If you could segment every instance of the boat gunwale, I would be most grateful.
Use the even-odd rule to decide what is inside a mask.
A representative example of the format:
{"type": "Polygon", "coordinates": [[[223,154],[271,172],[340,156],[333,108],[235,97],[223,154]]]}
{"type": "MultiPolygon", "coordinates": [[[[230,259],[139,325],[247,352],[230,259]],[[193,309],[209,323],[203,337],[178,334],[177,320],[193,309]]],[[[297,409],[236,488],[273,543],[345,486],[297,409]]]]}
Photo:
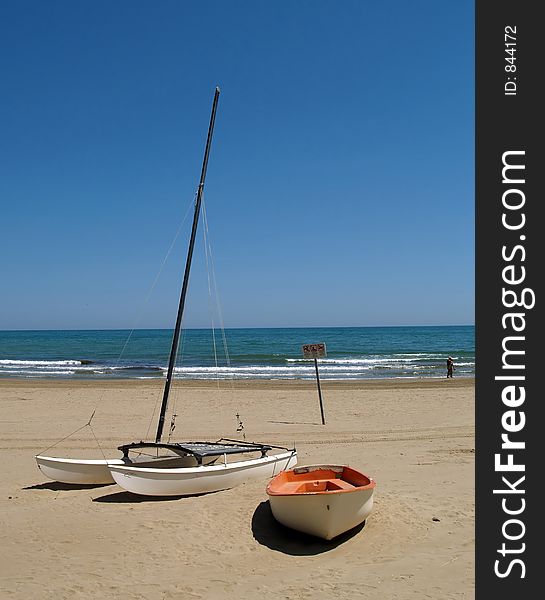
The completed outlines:
{"type": "Polygon", "coordinates": [[[144,441],[127,443],[118,447],[118,450],[122,451],[126,459],[128,456],[128,452],[143,448],[153,448],[169,450],[176,454],[184,456],[193,456],[196,458],[202,458],[214,456],[221,456],[225,454],[235,454],[254,453],[260,451],[264,457],[271,449],[283,450],[286,452],[290,452],[296,449],[287,447],[261,443],[232,440],[228,438],[220,438],[217,442],[199,441],[177,442],[150,442],[144,441]]]}
{"type": "MultiPolygon", "coordinates": [[[[372,490],[376,487],[376,481],[372,478],[346,465],[305,465],[283,471],[274,477],[266,486],[266,492],[269,496],[282,497],[298,497],[335,495],[372,490]],[[273,489],[278,483],[278,479],[290,472],[296,473],[297,470],[306,469],[310,469],[307,474],[314,471],[324,470],[334,470],[342,467],[343,473],[345,469],[349,469],[366,478],[370,482],[363,485],[357,485],[351,484],[353,488],[342,488],[329,490],[301,491],[297,488],[285,490],[283,486],[278,489],[273,489]]],[[[328,477],[320,480],[326,482],[330,481],[334,482],[338,479],[344,481],[342,477],[337,478],[328,477]]],[[[303,480],[300,482],[290,482],[296,483],[300,486],[307,482],[303,480]]]]}
{"type": "Polygon", "coordinates": [[[111,463],[115,465],[122,465],[123,463],[122,459],[75,459],[59,457],[53,457],[42,455],[35,455],[35,458],[38,463],[40,459],[42,460],[60,463],[70,464],[95,465],[102,465],[107,466],[111,463]]]}
{"type": "Polygon", "coordinates": [[[297,456],[296,449],[277,455],[267,455],[259,457],[255,459],[238,461],[227,463],[204,465],[200,465],[195,467],[161,468],[130,466],[122,464],[108,465],[110,471],[128,475],[139,474],[147,474],[178,475],[183,474],[192,475],[206,473],[219,473],[224,472],[229,466],[232,469],[245,467],[257,466],[283,460],[288,460],[288,464],[292,456],[297,456]]]}

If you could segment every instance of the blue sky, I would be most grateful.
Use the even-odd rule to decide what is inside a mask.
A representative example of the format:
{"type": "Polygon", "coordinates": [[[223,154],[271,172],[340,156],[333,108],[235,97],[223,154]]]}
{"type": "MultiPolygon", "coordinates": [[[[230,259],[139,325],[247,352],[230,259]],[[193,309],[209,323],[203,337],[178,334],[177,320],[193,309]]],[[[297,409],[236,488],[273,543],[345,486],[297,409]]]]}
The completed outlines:
{"type": "MultiPolygon", "coordinates": [[[[214,87],[220,85],[221,94],[205,193],[207,213],[225,326],[237,327],[468,324],[474,323],[474,85],[473,2],[269,1],[190,2],[170,1],[67,2],[4,2],[0,7],[1,108],[0,113],[1,291],[0,329],[171,327],[174,321],[189,230],[187,221],[147,303],[146,296],[197,188],[214,87]]],[[[192,274],[186,327],[207,327],[210,323],[201,233],[192,274]]]]}

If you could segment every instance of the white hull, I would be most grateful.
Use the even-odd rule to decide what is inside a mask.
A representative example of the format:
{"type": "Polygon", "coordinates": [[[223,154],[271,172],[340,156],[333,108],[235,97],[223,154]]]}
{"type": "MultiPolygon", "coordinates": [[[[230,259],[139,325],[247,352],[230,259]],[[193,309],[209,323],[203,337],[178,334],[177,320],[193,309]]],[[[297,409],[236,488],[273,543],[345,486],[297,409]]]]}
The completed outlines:
{"type": "Polygon", "coordinates": [[[365,475],[347,466],[337,465],[312,465],[286,470],[275,477],[268,485],[266,490],[269,497],[270,506],[275,519],[284,525],[295,530],[325,539],[330,540],[362,523],[372,511],[375,482],[365,475]]]}
{"type": "Polygon", "coordinates": [[[288,527],[326,540],[330,540],[362,523],[368,516],[372,510],[373,504],[373,489],[342,494],[293,496],[270,496],[269,500],[272,512],[276,520],[288,527]]]}
{"type": "MultiPolygon", "coordinates": [[[[174,465],[182,467],[195,466],[197,461],[192,457],[160,457],[156,458],[143,456],[132,459],[116,459],[90,460],[48,457],[37,455],[36,459],[38,467],[45,476],[60,483],[87,485],[111,484],[115,483],[108,465],[145,464],[149,466],[154,465],[174,465]]],[[[215,461],[217,457],[208,457],[202,462],[206,463],[215,461]]]]}
{"type": "Polygon", "coordinates": [[[254,479],[264,479],[272,477],[281,471],[297,465],[297,454],[294,450],[282,454],[266,456],[256,459],[186,468],[154,468],[108,464],[110,472],[117,485],[134,494],[156,496],[181,496],[208,493],[228,489],[254,479]]]}
{"type": "Polygon", "coordinates": [[[123,464],[123,461],[119,459],[103,460],[89,460],[49,457],[37,455],[35,458],[38,466],[42,473],[48,478],[62,483],[86,485],[113,484],[114,481],[108,467],[108,463],[117,464],[123,464]]]}

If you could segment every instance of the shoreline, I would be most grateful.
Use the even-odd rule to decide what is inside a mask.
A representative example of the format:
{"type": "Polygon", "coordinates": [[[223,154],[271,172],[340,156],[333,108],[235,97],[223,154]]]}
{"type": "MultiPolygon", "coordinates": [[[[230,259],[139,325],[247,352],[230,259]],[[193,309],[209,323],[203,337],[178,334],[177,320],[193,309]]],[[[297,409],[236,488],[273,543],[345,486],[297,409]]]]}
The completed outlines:
{"type": "MultiPolygon", "coordinates": [[[[461,377],[449,379],[445,378],[428,378],[414,379],[410,378],[339,380],[320,379],[321,388],[328,389],[336,388],[349,390],[358,389],[419,389],[475,387],[475,377],[461,377]]],[[[33,385],[52,388],[59,387],[79,387],[83,388],[96,387],[111,387],[117,389],[132,386],[139,388],[159,388],[164,386],[164,378],[150,379],[122,378],[110,379],[44,378],[0,378],[0,389],[13,386],[18,387],[33,385]]],[[[224,391],[228,389],[254,389],[262,387],[269,389],[316,389],[316,380],[274,379],[214,380],[190,379],[177,379],[172,383],[178,388],[212,388],[224,391]]]]}

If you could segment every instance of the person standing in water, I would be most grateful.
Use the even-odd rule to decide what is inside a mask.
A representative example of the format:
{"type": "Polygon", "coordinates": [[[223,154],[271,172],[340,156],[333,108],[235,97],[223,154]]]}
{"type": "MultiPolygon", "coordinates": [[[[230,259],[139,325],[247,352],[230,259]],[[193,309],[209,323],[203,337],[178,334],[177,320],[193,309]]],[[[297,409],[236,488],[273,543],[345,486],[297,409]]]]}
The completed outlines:
{"type": "Polygon", "coordinates": [[[447,378],[451,378],[453,377],[453,373],[454,367],[453,358],[449,356],[447,360],[447,378]]]}

